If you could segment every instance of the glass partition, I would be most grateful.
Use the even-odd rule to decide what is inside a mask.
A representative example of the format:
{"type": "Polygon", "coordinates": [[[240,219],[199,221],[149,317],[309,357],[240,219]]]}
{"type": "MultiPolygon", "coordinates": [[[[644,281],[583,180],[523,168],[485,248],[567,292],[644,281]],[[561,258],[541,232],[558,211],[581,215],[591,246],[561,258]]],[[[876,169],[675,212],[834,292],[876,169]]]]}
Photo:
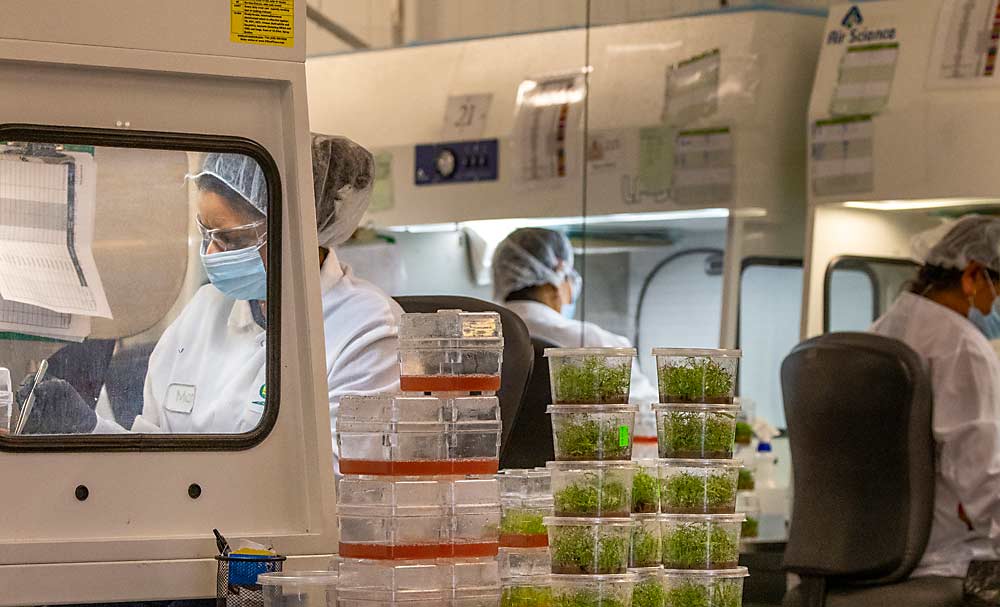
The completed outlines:
{"type": "Polygon", "coordinates": [[[866,331],[876,319],[886,312],[895,299],[905,290],[907,283],[915,278],[918,265],[908,260],[846,256],[834,260],[827,269],[825,285],[825,306],[824,315],[826,331],[866,331]]]}

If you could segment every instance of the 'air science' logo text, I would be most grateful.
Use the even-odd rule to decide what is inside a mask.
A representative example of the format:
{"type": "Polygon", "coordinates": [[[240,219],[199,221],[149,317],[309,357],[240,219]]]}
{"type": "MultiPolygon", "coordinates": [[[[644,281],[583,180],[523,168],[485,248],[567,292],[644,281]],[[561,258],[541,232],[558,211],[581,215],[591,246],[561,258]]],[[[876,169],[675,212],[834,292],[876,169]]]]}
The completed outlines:
{"type": "Polygon", "coordinates": [[[826,42],[828,44],[842,44],[846,42],[850,44],[875,42],[892,40],[896,39],[896,28],[870,29],[862,27],[864,20],[858,5],[853,5],[840,22],[844,30],[834,30],[829,33],[826,42]]]}

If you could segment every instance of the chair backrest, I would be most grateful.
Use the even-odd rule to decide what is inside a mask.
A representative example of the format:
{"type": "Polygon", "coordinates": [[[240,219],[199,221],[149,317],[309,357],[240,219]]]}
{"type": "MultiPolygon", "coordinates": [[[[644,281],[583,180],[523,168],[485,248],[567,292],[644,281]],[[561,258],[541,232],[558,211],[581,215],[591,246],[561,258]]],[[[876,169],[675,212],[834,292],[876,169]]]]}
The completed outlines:
{"type": "Polygon", "coordinates": [[[394,298],[406,313],[432,313],[444,309],[459,309],[470,312],[496,312],[500,315],[504,339],[503,362],[501,381],[501,386],[497,394],[500,401],[502,422],[501,450],[507,444],[512,426],[517,416],[533,365],[533,351],[527,329],[520,317],[508,309],[494,303],[469,297],[457,296],[402,296],[394,298]]]}
{"type": "Polygon", "coordinates": [[[907,578],[918,563],[925,550],[933,514],[934,473],[934,444],[931,428],[932,396],[929,377],[919,356],[901,341],[869,333],[831,333],[800,343],[785,359],[780,370],[794,475],[793,515],[785,557],[785,568],[804,576],[825,578],[826,586],[891,583],[907,578]]]}
{"type": "Polygon", "coordinates": [[[534,362],[531,375],[522,399],[521,407],[513,423],[508,441],[504,444],[500,460],[500,468],[530,468],[542,466],[555,459],[552,435],[552,427],[546,409],[551,402],[550,376],[548,362],[543,355],[545,349],[556,347],[556,344],[537,338],[530,338],[534,353],[534,362]]]}

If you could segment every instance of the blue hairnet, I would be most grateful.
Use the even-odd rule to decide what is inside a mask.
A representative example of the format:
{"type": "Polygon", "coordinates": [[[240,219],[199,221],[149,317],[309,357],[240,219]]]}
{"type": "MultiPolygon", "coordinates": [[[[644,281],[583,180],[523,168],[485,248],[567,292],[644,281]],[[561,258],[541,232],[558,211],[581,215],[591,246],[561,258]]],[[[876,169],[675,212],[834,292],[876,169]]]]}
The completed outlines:
{"type": "Polygon", "coordinates": [[[563,233],[541,228],[521,228],[513,232],[498,245],[494,253],[492,265],[494,293],[495,301],[503,302],[510,294],[529,287],[546,284],[551,284],[558,287],[568,278],[573,278],[573,249],[568,239],[563,233]]]}
{"type": "Polygon", "coordinates": [[[252,158],[243,154],[233,153],[213,153],[206,154],[200,172],[189,177],[196,178],[206,175],[210,175],[220,180],[234,192],[263,214],[267,215],[268,201],[267,183],[262,167],[252,158]]]}
{"type": "Polygon", "coordinates": [[[957,220],[919,234],[913,240],[911,244],[914,256],[925,264],[938,266],[949,269],[964,270],[972,260],[994,271],[1000,272],[1000,218],[980,215],[965,215],[957,220]]]}

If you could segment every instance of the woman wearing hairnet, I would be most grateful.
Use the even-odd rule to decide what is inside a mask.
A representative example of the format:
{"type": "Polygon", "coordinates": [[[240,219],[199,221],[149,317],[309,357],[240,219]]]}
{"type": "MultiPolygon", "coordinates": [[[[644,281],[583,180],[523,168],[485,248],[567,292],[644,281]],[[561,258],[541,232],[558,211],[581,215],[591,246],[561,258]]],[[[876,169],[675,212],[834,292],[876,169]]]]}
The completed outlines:
{"type": "MultiPolygon", "coordinates": [[[[548,341],[559,347],[632,347],[628,339],[605,330],[593,323],[573,320],[573,312],[580,292],[581,280],[573,265],[573,251],[568,239],[563,233],[541,228],[522,228],[513,232],[498,245],[493,256],[492,267],[495,300],[519,315],[525,323],[531,336],[548,341]]],[[[642,406],[641,411],[651,413],[650,404],[658,400],[657,391],[637,366],[633,365],[631,401],[642,406]]],[[[652,430],[648,435],[655,436],[655,419],[652,430]]],[[[649,415],[643,415],[646,422],[650,419],[649,415]]]]}
{"type": "Polygon", "coordinates": [[[920,355],[930,371],[934,406],[932,427],[938,451],[934,514],[928,546],[913,576],[964,577],[971,560],[1000,560],[1000,362],[988,340],[1000,338],[1000,219],[981,216],[966,216],[955,222],[917,237],[914,242],[915,256],[924,259],[917,278],[872,327],[873,332],[903,341],[920,355]]]}
{"type": "MultiPolygon", "coordinates": [[[[197,222],[202,235],[201,259],[210,283],[202,287],[163,334],[151,356],[144,389],[143,410],[131,426],[131,432],[204,433],[238,433],[253,430],[263,416],[266,391],[266,214],[268,203],[266,181],[261,167],[247,155],[208,153],[200,172],[190,177],[197,187],[197,222]]],[[[367,150],[344,138],[312,135],[312,153],[327,364],[327,383],[332,425],[342,395],[349,393],[372,393],[398,390],[397,331],[401,309],[387,296],[339,263],[332,247],[349,239],[366,209],[373,184],[373,158],[367,150]]],[[[43,381],[36,390],[36,404],[28,432],[123,432],[113,421],[101,419],[82,401],[64,381],[43,381]]]]}

